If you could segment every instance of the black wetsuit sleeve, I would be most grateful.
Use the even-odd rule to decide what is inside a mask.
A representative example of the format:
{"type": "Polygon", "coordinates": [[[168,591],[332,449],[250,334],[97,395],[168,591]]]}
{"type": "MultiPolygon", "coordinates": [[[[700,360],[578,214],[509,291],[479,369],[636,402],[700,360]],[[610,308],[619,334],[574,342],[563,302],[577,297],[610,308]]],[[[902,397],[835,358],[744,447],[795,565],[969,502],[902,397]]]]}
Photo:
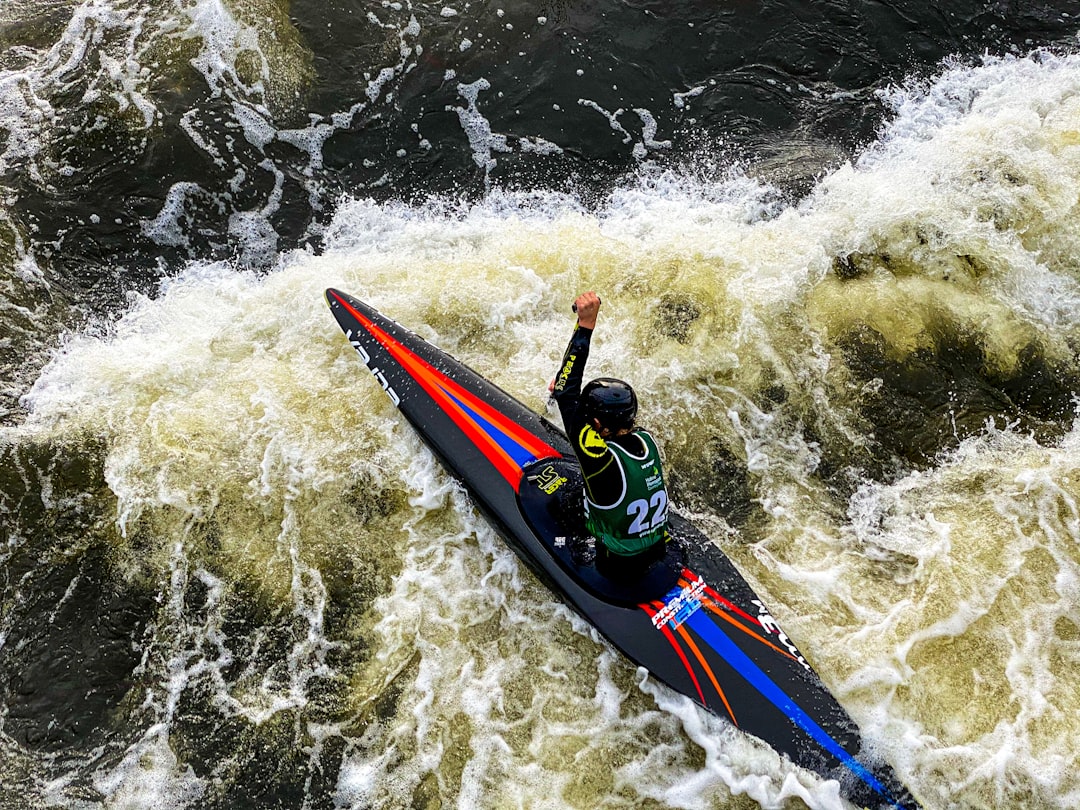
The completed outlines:
{"type": "Polygon", "coordinates": [[[622,496],[624,486],[623,475],[615,456],[593,430],[586,430],[588,426],[580,407],[580,397],[585,366],[588,359],[593,329],[577,326],[572,336],[563,358],[552,393],[561,413],[563,424],[582,469],[589,498],[596,504],[612,504],[622,496]],[[583,443],[589,433],[592,439],[587,449],[583,443]]]}
{"type": "Polygon", "coordinates": [[[576,444],[575,438],[580,432],[585,422],[579,411],[580,396],[585,367],[589,354],[593,329],[576,326],[566,350],[555,383],[552,395],[558,405],[568,437],[576,444]]]}

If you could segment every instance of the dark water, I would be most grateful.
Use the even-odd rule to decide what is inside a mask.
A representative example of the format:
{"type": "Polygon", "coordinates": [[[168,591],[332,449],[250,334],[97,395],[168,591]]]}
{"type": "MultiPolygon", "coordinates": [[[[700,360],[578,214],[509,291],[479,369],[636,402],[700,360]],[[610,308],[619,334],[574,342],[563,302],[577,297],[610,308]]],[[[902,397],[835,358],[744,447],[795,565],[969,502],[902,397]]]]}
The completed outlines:
{"type": "Polygon", "coordinates": [[[970,59],[1071,41],[1080,3],[921,3],[705,4],[591,3],[434,5],[246,2],[235,5],[26,3],[10,2],[2,17],[5,77],[3,185],[7,226],[71,304],[111,303],[192,257],[236,257],[259,268],[272,264],[275,252],[302,244],[315,244],[339,194],[362,195],[378,200],[421,200],[434,193],[474,199],[492,187],[573,190],[586,199],[601,197],[643,159],[700,172],[723,172],[733,161],[756,165],[796,193],[873,139],[885,113],[876,91],[907,78],[933,75],[943,57],[970,59]]]}
{"type": "Polygon", "coordinates": [[[267,0],[8,0],[0,9],[0,538],[0,807],[834,807],[836,796],[649,685],[549,600],[433,467],[357,374],[312,292],[325,285],[360,286],[476,365],[493,364],[510,390],[541,390],[564,329],[566,296],[586,284],[613,292],[613,355],[634,356],[650,374],[676,485],[780,610],[827,680],[927,807],[1074,807],[1076,651],[1075,399],[1080,383],[1072,149],[1080,142],[1074,66],[1080,2],[370,3],[267,0]],[[1029,133],[998,148],[995,137],[1038,117],[1050,147],[1029,133]],[[843,650],[866,643],[866,671],[848,662],[843,650]]]}

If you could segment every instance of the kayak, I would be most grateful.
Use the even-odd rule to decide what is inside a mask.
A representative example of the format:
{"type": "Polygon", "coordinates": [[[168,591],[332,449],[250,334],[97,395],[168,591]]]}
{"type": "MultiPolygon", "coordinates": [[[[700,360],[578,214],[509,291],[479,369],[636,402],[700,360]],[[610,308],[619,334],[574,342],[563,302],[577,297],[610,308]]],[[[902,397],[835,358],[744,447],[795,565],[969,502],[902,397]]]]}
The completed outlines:
{"type": "Polygon", "coordinates": [[[865,753],[858,728],[723,552],[674,509],[670,512],[671,536],[665,555],[633,580],[608,578],[595,568],[595,542],[585,530],[582,506],[582,478],[569,441],[560,428],[442,350],[357,299],[330,288],[325,297],[341,329],[379,385],[530,570],[632,662],[647,669],[650,675],[746,732],[760,738],[797,765],[840,783],[841,795],[859,807],[915,810],[919,806],[888,766],[865,753]]]}

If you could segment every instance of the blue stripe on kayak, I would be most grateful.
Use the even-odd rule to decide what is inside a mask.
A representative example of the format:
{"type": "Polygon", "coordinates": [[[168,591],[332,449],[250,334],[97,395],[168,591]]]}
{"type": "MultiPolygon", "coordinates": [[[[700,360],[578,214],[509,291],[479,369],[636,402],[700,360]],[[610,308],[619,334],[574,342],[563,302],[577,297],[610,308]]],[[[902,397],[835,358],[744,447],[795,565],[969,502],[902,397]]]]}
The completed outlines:
{"type": "Polygon", "coordinates": [[[469,415],[471,419],[501,447],[519,466],[523,467],[537,459],[531,451],[524,447],[515,439],[458,398],[444,386],[442,390],[469,415]]]}
{"type": "Polygon", "coordinates": [[[698,611],[687,619],[686,624],[693,629],[730,665],[774,705],[820,745],[869,786],[884,797],[893,807],[904,810],[903,806],[894,799],[884,785],[823,729],[753,662],[703,611],[698,611]]]}

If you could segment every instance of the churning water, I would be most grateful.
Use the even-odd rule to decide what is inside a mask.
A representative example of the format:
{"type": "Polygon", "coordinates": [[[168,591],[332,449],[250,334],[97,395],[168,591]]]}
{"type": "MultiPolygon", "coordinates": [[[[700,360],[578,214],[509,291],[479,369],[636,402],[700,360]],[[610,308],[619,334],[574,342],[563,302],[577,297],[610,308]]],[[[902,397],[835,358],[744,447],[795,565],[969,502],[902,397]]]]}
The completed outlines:
{"type": "Polygon", "coordinates": [[[0,21],[0,597],[0,808],[842,808],[837,791],[636,671],[519,564],[363,371],[323,304],[322,289],[340,286],[430,339],[540,411],[573,322],[567,305],[584,288],[605,298],[590,370],[630,378],[665,452],[676,498],[733,559],[877,750],[928,808],[1072,808],[1080,804],[1080,509],[1080,55],[1076,4],[878,4],[668,4],[306,3],[277,0],[7,0],[0,21]]]}

